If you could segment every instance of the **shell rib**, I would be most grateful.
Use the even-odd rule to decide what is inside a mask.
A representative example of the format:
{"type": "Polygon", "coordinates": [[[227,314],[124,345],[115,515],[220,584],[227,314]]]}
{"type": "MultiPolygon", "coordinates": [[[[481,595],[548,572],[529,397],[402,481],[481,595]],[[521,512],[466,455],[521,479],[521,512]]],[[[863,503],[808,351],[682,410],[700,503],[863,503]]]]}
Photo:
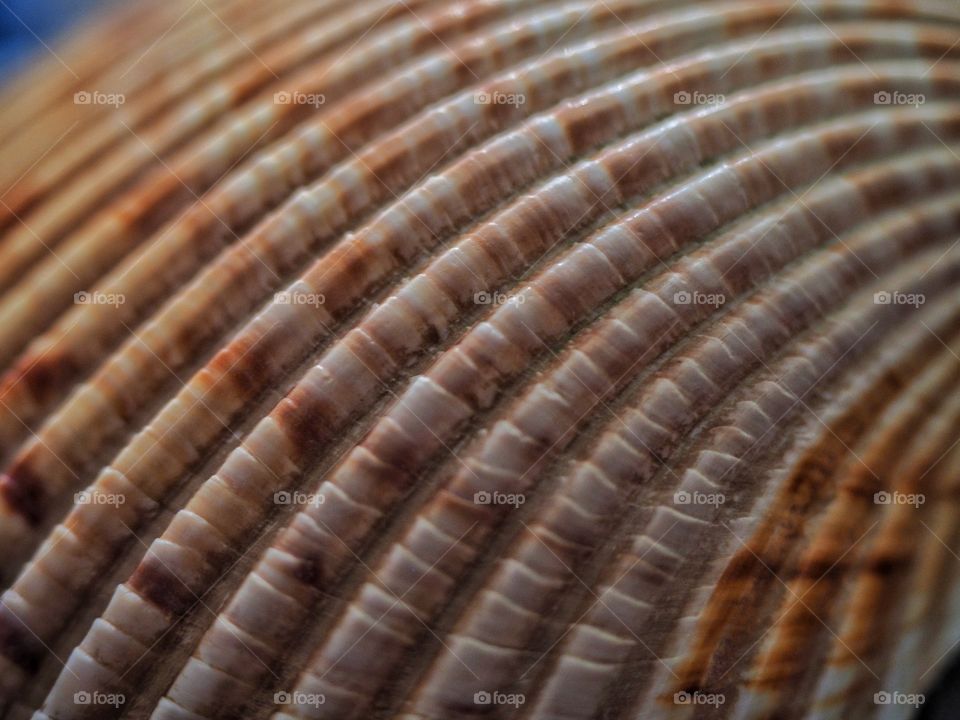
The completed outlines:
{"type": "Polygon", "coordinates": [[[0,122],[0,292],[0,717],[63,720],[94,718],[445,720],[480,717],[550,720],[694,718],[908,718],[936,682],[960,638],[958,479],[960,460],[960,8],[938,0],[282,0],[141,0],[106,11],[4,89],[0,122]]]}

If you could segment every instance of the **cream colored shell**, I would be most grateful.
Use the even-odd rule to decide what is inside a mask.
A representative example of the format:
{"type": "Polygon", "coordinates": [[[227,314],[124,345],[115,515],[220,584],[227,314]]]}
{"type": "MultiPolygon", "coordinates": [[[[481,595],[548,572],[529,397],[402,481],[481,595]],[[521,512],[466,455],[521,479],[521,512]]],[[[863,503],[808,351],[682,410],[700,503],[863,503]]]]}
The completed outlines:
{"type": "Polygon", "coordinates": [[[910,718],[960,638],[960,355],[960,5],[932,0],[141,0],[118,5],[59,45],[4,91],[0,113],[0,713],[5,718],[227,718],[424,719],[910,718]]]}

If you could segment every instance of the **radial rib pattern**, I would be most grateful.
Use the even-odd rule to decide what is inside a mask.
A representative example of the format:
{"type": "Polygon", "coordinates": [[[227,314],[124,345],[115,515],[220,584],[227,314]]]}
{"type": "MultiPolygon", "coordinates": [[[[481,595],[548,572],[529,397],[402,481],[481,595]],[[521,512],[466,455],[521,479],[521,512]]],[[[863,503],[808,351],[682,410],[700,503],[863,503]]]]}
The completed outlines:
{"type": "Polygon", "coordinates": [[[0,718],[347,719],[906,718],[938,677],[960,631],[960,433],[960,9],[940,0],[201,0],[140,0],[105,11],[2,91],[0,210],[0,718]]]}

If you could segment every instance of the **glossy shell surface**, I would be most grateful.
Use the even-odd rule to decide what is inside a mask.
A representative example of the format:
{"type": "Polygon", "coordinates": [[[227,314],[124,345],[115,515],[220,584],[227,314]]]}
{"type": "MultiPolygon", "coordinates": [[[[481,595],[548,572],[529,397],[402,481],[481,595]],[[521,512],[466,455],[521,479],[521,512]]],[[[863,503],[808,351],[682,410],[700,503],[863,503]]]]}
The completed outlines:
{"type": "Polygon", "coordinates": [[[117,5],[70,36],[2,92],[0,138],[0,717],[44,720],[284,718],[442,720],[901,718],[915,713],[960,638],[960,4],[935,0],[141,0],[117,5]]]}

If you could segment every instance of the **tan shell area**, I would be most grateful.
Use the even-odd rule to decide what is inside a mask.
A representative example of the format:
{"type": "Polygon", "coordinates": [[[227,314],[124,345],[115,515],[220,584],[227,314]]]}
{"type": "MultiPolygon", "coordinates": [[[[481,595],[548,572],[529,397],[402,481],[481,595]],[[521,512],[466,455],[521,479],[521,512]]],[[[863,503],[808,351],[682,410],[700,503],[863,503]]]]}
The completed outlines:
{"type": "Polygon", "coordinates": [[[0,718],[560,720],[912,718],[960,641],[960,10],[954,0],[139,0],[117,3],[48,52],[0,93],[0,718]]]}

